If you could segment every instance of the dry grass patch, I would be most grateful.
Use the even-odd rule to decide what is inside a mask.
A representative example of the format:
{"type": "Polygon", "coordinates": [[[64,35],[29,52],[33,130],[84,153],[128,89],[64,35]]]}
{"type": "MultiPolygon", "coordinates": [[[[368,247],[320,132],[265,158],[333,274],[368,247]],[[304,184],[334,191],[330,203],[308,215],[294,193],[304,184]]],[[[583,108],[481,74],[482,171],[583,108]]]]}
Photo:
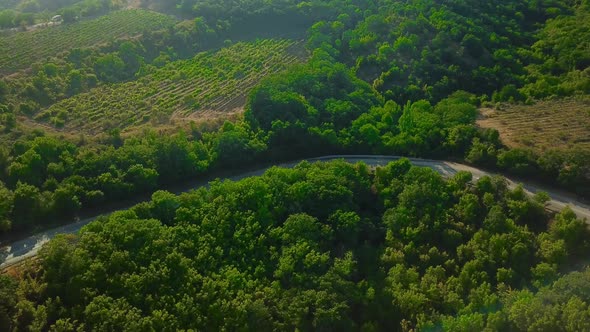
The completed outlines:
{"type": "Polygon", "coordinates": [[[538,152],[542,152],[551,149],[570,149],[578,146],[590,152],[590,97],[540,102],[533,105],[503,105],[497,109],[485,108],[480,109],[480,115],[476,123],[481,127],[498,129],[502,140],[508,147],[526,147],[531,148],[538,152]]]}

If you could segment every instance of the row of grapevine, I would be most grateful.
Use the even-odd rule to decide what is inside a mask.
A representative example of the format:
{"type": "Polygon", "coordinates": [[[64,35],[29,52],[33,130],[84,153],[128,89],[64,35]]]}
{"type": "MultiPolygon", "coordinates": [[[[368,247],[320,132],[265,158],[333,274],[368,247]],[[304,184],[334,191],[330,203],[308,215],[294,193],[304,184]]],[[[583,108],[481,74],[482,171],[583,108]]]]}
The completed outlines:
{"type": "Polygon", "coordinates": [[[84,48],[107,42],[112,40],[136,35],[146,30],[156,30],[175,24],[175,19],[167,15],[145,10],[120,10],[95,19],[36,30],[15,33],[0,37],[0,73],[6,74],[30,67],[31,64],[59,54],[75,47],[84,48]]]}
{"type": "Polygon", "coordinates": [[[487,110],[478,122],[481,126],[498,129],[501,133],[504,143],[512,147],[529,147],[541,153],[548,149],[567,149],[576,147],[586,150],[590,150],[590,98],[570,99],[538,102],[534,105],[511,105],[504,109],[493,111],[487,110]]]}
{"type": "Polygon", "coordinates": [[[136,81],[104,86],[94,89],[89,92],[61,101],[42,111],[34,118],[38,121],[46,122],[59,128],[74,129],[92,133],[115,127],[123,128],[141,125],[146,122],[165,121],[171,118],[197,118],[213,113],[230,112],[243,105],[246,95],[264,76],[281,71],[292,64],[302,61],[303,42],[285,39],[265,39],[252,42],[241,42],[215,52],[203,52],[188,60],[175,61],[136,81]]]}

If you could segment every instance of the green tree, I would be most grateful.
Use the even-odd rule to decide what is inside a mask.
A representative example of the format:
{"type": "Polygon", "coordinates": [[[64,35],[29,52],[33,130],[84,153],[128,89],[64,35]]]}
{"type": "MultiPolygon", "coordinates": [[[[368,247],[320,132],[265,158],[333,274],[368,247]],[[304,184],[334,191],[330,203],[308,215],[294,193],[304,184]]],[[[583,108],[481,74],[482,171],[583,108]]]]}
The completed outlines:
{"type": "Polygon", "coordinates": [[[17,294],[18,281],[8,276],[4,275],[0,275],[0,327],[5,330],[11,330],[12,324],[13,324],[12,320],[18,299],[17,294]]]}
{"type": "Polygon", "coordinates": [[[77,9],[70,7],[68,7],[61,11],[62,18],[64,23],[72,23],[76,22],[79,18],[79,13],[75,10],[77,9]]]}
{"type": "Polygon", "coordinates": [[[14,227],[20,229],[31,224],[40,213],[42,212],[43,206],[42,198],[39,189],[31,185],[26,184],[19,181],[14,192],[13,200],[12,219],[14,227]]]}
{"type": "Polygon", "coordinates": [[[112,83],[113,82],[118,82],[124,78],[125,70],[125,62],[117,55],[113,53],[109,53],[98,58],[95,62],[94,69],[97,76],[101,81],[112,83]]]}

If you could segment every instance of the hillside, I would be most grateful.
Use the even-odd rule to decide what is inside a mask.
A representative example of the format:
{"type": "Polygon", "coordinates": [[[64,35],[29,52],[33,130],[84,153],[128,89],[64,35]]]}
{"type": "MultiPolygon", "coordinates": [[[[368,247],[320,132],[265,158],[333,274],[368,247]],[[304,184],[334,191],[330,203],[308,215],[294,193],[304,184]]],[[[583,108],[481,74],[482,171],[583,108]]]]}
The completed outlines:
{"type": "MultiPolygon", "coordinates": [[[[562,33],[585,28],[571,19],[586,16],[587,4],[544,3],[541,8],[520,3],[504,3],[497,7],[457,4],[383,2],[351,5],[345,0],[273,3],[256,0],[250,2],[206,1],[190,8],[176,7],[186,19],[165,29],[148,30],[132,39],[114,39],[98,47],[75,47],[60,57],[44,60],[21,75],[0,80],[0,140],[5,143],[0,150],[0,185],[8,203],[0,212],[6,232],[26,229],[52,216],[70,218],[88,208],[192,176],[264,162],[335,153],[388,154],[447,159],[451,158],[556,185],[583,196],[590,196],[590,154],[576,150],[546,154],[504,143],[496,128],[483,129],[476,125],[477,108],[490,101],[515,104],[536,98],[528,87],[542,79],[553,99],[585,94],[585,57],[576,55],[569,64],[554,62],[560,53],[580,54],[578,40],[586,35],[562,33]],[[307,28],[306,51],[300,38],[252,39],[253,34],[296,35],[307,28]],[[21,210],[18,192],[28,192],[32,208],[21,210]],[[435,49],[428,39],[449,47],[435,49]],[[467,84],[483,79],[492,85],[467,84]],[[569,38],[560,42],[552,32],[569,38]],[[195,7],[205,16],[195,16],[195,7]],[[243,117],[231,115],[243,111],[243,117]]],[[[167,17],[160,14],[138,10],[114,12],[95,21],[140,14],[167,17]]]]}
{"type": "Polygon", "coordinates": [[[0,74],[9,74],[30,67],[35,63],[71,50],[73,48],[84,48],[102,44],[117,39],[125,37],[134,37],[146,30],[156,30],[171,26],[175,23],[174,19],[168,16],[154,12],[141,10],[124,10],[115,12],[95,19],[30,31],[11,33],[0,35],[0,74]]]}
{"type": "Polygon", "coordinates": [[[59,25],[63,23],[69,24],[81,20],[85,20],[107,14],[110,12],[127,7],[131,8],[133,6],[126,6],[125,0],[59,0],[0,0],[0,33],[9,32],[40,30],[59,25]],[[61,20],[51,21],[57,15],[61,16],[61,20]]]}
{"type": "Polygon", "coordinates": [[[244,106],[246,97],[250,91],[263,77],[274,74],[290,66],[305,60],[306,54],[301,42],[286,40],[273,40],[265,39],[256,42],[235,44],[215,52],[200,53],[191,59],[172,62],[161,68],[151,68],[151,73],[131,82],[104,86],[59,102],[36,115],[35,119],[69,131],[88,133],[98,133],[114,128],[124,129],[139,126],[146,123],[153,125],[168,123],[172,119],[181,121],[191,119],[207,119],[238,111],[244,106]]]}
{"type": "Polygon", "coordinates": [[[405,158],[380,169],[339,161],[323,164],[302,163],[293,169],[271,168],[265,175],[236,181],[214,181],[208,186],[179,196],[160,190],[226,174],[242,174],[253,168],[323,155],[391,155],[460,162],[547,188],[558,197],[563,190],[578,203],[590,197],[590,118],[588,100],[590,93],[590,1],[518,0],[491,1],[355,0],[146,0],[129,2],[104,0],[1,0],[0,26],[27,25],[55,12],[63,14],[64,24],[0,36],[0,231],[2,246],[46,230],[110,211],[114,207],[152,195],[152,200],[92,221],[80,233],[52,238],[34,259],[0,277],[0,330],[11,331],[514,331],[590,331],[590,293],[588,289],[590,235],[589,220],[579,220],[571,209],[548,212],[553,201],[542,192],[529,196],[521,186],[508,187],[502,176],[476,178],[464,171],[447,180],[431,169],[412,167],[405,158]],[[150,9],[116,10],[128,6],[150,9]]]}
{"type": "Polygon", "coordinates": [[[576,149],[590,151],[590,98],[578,99],[543,101],[530,105],[504,105],[498,110],[489,108],[480,110],[481,117],[477,121],[478,126],[499,130],[501,140],[510,147],[526,147],[542,153],[552,149],[559,149],[563,150],[576,149]]]}

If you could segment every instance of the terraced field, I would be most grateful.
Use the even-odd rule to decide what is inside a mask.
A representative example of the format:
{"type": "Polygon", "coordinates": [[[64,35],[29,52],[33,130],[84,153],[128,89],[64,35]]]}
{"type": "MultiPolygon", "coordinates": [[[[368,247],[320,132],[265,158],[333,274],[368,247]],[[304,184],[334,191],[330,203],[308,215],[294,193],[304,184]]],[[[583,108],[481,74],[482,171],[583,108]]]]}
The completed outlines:
{"type": "Polygon", "coordinates": [[[81,48],[88,47],[107,42],[115,39],[134,36],[146,30],[156,30],[175,24],[175,19],[167,15],[145,10],[120,10],[95,19],[25,32],[14,33],[0,36],[0,74],[9,74],[29,67],[34,63],[56,55],[75,47],[81,48]]]}
{"type": "Polygon", "coordinates": [[[90,133],[95,133],[115,127],[124,128],[139,126],[146,123],[153,125],[168,123],[172,119],[198,119],[209,118],[240,110],[249,91],[265,76],[278,72],[295,63],[302,62],[306,56],[302,41],[283,39],[266,39],[253,42],[242,42],[215,52],[202,52],[191,59],[173,62],[136,81],[99,87],[90,91],[62,101],[39,113],[34,119],[67,130],[75,130],[90,133]]]}
{"type": "Polygon", "coordinates": [[[590,97],[581,99],[572,99],[540,102],[534,105],[514,105],[501,110],[487,109],[481,109],[478,124],[485,128],[494,128],[499,130],[502,141],[510,147],[529,147],[541,152],[551,148],[568,149],[575,146],[590,150],[590,97]]]}

